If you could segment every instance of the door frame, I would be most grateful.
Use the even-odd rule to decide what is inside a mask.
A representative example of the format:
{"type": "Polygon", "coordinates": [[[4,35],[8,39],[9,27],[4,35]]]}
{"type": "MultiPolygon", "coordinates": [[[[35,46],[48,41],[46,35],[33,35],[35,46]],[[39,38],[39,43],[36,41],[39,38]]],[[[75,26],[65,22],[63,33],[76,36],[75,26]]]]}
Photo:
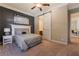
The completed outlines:
{"type": "Polygon", "coordinates": [[[68,43],[71,43],[71,14],[79,12],[79,8],[75,8],[75,9],[68,10],[68,43]]]}

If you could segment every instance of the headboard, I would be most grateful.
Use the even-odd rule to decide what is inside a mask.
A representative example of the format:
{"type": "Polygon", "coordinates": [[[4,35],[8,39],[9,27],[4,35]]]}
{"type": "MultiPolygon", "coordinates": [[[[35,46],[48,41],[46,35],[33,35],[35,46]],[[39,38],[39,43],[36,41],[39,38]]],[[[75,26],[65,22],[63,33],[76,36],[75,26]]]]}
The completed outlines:
{"type": "Polygon", "coordinates": [[[27,31],[30,33],[31,33],[31,26],[21,25],[17,25],[11,24],[12,32],[13,37],[15,34],[19,34],[21,33],[21,32],[26,30],[27,31]],[[15,31],[16,29],[18,32],[18,33],[15,31]],[[17,33],[15,33],[15,32],[16,32],[17,33]]]}

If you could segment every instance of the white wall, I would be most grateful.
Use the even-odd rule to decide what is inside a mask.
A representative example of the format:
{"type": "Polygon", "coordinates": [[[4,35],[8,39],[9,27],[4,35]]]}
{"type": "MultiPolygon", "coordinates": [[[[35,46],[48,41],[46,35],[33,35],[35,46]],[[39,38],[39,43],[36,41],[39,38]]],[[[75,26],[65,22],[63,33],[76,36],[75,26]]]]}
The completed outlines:
{"type": "Polygon", "coordinates": [[[71,17],[71,30],[77,31],[77,20],[74,19],[73,21],[71,17]]]}
{"type": "Polygon", "coordinates": [[[77,24],[77,31],[79,31],[79,19],[78,17],[77,24]]]}

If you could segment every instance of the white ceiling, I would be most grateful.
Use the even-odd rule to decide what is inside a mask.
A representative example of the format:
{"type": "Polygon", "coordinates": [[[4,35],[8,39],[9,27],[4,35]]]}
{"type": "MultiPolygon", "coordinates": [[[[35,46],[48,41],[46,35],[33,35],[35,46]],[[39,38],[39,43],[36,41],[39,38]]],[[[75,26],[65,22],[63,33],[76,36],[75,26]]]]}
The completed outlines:
{"type": "Polygon", "coordinates": [[[79,8],[77,7],[79,7],[79,3],[71,3],[68,5],[69,9],[79,8]]]}
{"type": "MultiPolygon", "coordinates": [[[[22,12],[26,14],[28,14],[32,16],[37,16],[45,12],[49,11],[58,6],[62,4],[65,4],[63,3],[48,3],[51,5],[48,7],[43,7],[43,11],[42,12],[37,8],[36,8],[32,10],[31,9],[34,5],[34,3],[5,3],[1,4],[0,2],[0,5],[14,10],[22,12]]],[[[76,2],[75,4],[71,3],[70,5],[69,3],[69,9],[73,9],[74,8],[79,7],[79,3],[77,4],[76,2]]]]}
{"type": "Polygon", "coordinates": [[[61,4],[62,3],[50,3],[50,6],[48,7],[42,7],[43,9],[43,11],[41,11],[37,8],[36,8],[32,10],[31,9],[34,5],[34,3],[3,3],[5,4],[0,4],[0,5],[4,5],[2,6],[10,8],[13,9],[15,9],[24,13],[28,14],[32,16],[36,16],[48,11],[57,6],[61,4]]]}

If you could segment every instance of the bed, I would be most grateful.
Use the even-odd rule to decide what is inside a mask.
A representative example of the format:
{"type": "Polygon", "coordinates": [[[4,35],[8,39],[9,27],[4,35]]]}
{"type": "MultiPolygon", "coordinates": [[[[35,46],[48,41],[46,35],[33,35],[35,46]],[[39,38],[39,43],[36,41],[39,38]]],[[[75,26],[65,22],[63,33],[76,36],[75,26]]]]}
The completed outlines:
{"type": "Polygon", "coordinates": [[[30,33],[29,28],[31,27],[27,28],[22,26],[23,27],[18,27],[14,28],[14,33],[13,37],[14,41],[18,47],[19,47],[21,51],[25,51],[34,46],[39,44],[40,42],[41,44],[42,38],[40,35],[30,33]]]}

